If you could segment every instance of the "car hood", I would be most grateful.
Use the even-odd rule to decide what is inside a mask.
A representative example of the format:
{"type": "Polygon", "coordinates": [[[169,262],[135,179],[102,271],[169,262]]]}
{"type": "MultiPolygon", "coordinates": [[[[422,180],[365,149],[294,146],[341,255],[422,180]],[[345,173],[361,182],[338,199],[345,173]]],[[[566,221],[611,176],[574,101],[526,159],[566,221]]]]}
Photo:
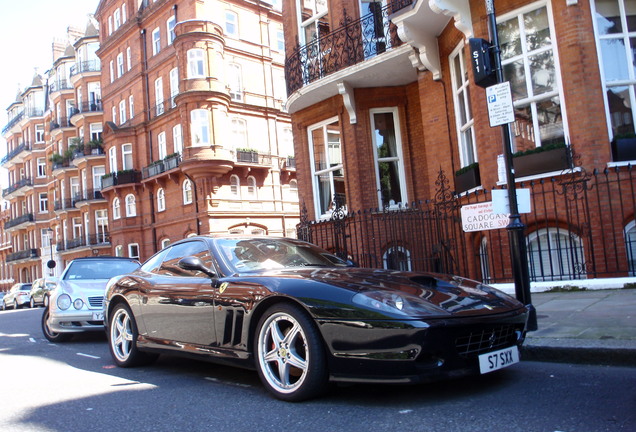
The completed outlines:
{"type": "Polygon", "coordinates": [[[103,296],[105,292],[105,288],[108,280],[97,280],[77,281],[66,280],[59,282],[57,287],[58,293],[61,290],[72,296],[103,296]]]}
{"type": "Polygon", "coordinates": [[[307,279],[349,291],[354,298],[358,294],[374,295],[379,292],[399,295],[419,303],[425,303],[428,311],[427,315],[440,315],[444,316],[457,315],[464,316],[493,314],[507,312],[524,307],[521,303],[512,297],[490,286],[464,278],[433,273],[413,272],[406,272],[378,269],[356,268],[304,268],[296,270],[280,270],[268,274],[285,279],[307,279]]]}

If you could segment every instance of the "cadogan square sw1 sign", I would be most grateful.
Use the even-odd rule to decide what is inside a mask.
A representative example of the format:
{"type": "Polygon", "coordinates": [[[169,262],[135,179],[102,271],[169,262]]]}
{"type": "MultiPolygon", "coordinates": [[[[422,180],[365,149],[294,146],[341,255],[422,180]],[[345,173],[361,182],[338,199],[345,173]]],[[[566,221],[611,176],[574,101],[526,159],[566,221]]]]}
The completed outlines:
{"type": "Polygon", "coordinates": [[[471,232],[506,228],[509,223],[509,215],[501,213],[494,213],[492,202],[483,202],[485,203],[474,204],[462,206],[461,210],[462,226],[464,232],[471,232]]]}

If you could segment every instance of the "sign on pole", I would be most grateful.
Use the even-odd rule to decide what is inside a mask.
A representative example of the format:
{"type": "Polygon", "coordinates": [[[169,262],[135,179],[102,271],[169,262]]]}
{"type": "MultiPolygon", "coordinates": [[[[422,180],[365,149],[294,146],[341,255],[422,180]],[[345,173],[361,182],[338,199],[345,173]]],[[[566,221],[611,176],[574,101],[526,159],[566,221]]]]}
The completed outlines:
{"type": "Polygon", "coordinates": [[[515,120],[514,110],[512,96],[510,87],[510,83],[508,81],[485,88],[486,89],[486,93],[490,127],[495,127],[514,122],[515,120]]]}
{"type": "Polygon", "coordinates": [[[483,203],[467,205],[461,207],[462,227],[464,232],[470,232],[506,228],[509,223],[509,214],[495,213],[493,210],[493,202],[485,202],[483,203]]]}

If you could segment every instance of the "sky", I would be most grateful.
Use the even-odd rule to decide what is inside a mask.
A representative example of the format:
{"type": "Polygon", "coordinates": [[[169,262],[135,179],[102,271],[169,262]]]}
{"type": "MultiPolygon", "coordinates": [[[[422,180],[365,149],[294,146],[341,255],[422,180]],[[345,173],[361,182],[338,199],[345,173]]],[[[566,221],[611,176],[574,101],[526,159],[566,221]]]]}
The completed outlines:
{"type": "MultiPolygon", "coordinates": [[[[52,65],[52,42],[57,39],[66,41],[66,31],[68,26],[78,27],[84,30],[90,14],[94,13],[100,0],[0,0],[0,60],[2,64],[0,68],[0,131],[8,122],[6,109],[15,100],[18,90],[22,91],[31,84],[36,69],[42,76],[52,65]]],[[[0,185],[4,188],[8,187],[6,171],[0,170],[0,185]]],[[[0,136],[0,159],[6,154],[6,141],[0,136]]]]}

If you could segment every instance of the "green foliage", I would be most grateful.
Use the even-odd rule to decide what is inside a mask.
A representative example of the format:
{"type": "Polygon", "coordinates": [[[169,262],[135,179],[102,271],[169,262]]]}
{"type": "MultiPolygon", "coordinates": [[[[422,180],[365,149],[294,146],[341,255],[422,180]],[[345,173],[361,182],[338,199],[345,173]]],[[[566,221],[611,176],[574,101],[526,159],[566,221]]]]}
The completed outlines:
{"type": "Polygon", "coordinates": [[[467,172],[474,169],[478,168],[479,164],[478,162],[474,162],[474,163],[468,165],[464,167],[463,167],[455,172],[455,176],[458,176],[467,172]]]}

